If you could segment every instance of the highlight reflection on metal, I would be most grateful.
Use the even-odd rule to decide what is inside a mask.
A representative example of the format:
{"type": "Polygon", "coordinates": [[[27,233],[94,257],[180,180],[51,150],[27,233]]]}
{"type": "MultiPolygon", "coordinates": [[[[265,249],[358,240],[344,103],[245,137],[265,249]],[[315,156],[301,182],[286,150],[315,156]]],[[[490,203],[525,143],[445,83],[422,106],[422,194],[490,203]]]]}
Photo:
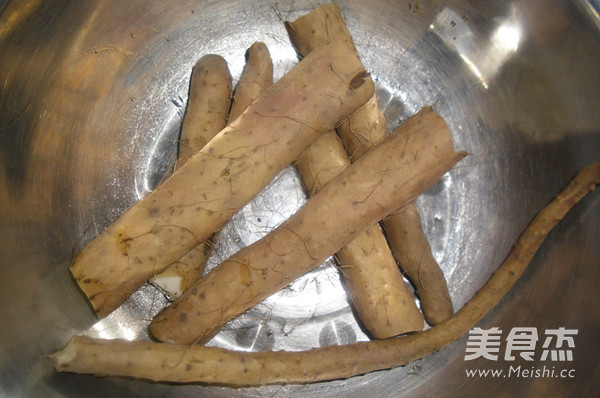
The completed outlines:
{"type": "Polygon", "coordinates": [[[522,25],[520,12],[517,5],[512,4],[509,15],[501,19],[489,38],[477,37],[469,25],[468,16],[459,14],[449,8],[444,8],[436,17],[434,23],[430,26],[430,30],[439,36],[450,49],[454,49],[472,72],[480,81],[484,88],[488,89],[488,84],[501,69],[503,65],[518,49],[522,34],[522,25]]]}
{"type": "Polygon", "coordinates": [[[94,337],[110,339],[119,338],[128,340],[145,339],[149,339],[147,327],[153,317],[163,308],[169,303],[164,294],[151,285],[147,284],[134,293],[124,304],[107,317],[98,322],[88,329],[85,334],[94,337]]]}
{"type": "MultiPolygon", "coordinates": [[[[200,385],[178,386],[115,378],[97,378],[55,373],[42,357],[60,347],[73,333],[86,333],[105,338],[149,339],[146,326],[153,315],[169,302],[161,291],[148,284],[106,319],[98,322],[68,273],[69,257],[99,233],[133,203],[150,192],[170,172],[187,95],[190,72],[196,60],[208,52],[224,55],[236,80],[243,69],[245,51],[256,39],[266,42],[274,59],[277,79],[298,60],[282,24],[327,1],[145,1],[143,8],[136,2],[105,0],[101,2],[9,0],[0,3],[0,282],[0,392],[12,397],[87,396],[197,397],[416,396],[480,396],[483,390],[509,396],[565,395],[596,391],[598,302],[593,295],[597,292],[600,225],[597,192],[578,206],[549,239],[518,286],[481,325],[508,329],[521,326],[578,328],[573,366],[577,379],[513,379],[508,382],[465,377],[464,340],[408,366],[344,380],[300,386],[273,386],[237,389],[200,385]]],[[[446,276],[455,309],[462,307],[493,272],[525,224],[579,168],[597,159],[600,142],[600,24],[598,0],[433,0],[413,1],[375,0],[367,2],[343,0],[339,3],[365,65],[376,79],[378,96],[392,129],[425,105],[433,105],[448,122],[457,147],[472,155],[417,200],[425,231],[446,276]]],[[[350,307],[338,272],[331,260],[230,323],[209,344],[240,350],[295,350],[367,340],[350,307]]],[[[235,251],[259,238],[302,205],[306,197],[291,166],[225,227],[210,263],[211,268],[235,251]]]]}

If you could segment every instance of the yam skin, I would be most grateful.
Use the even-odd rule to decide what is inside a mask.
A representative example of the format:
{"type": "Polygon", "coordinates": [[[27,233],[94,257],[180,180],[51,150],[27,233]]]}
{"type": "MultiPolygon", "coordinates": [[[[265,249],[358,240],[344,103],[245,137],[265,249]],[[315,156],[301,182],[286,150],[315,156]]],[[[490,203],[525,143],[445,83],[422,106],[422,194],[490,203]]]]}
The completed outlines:
{"type": "Polygon", "coordinates": [[[374,145],[381,141],[387,134],[387,122],[383,113],[378,104],[376,96],[373,96],[369,101],[349,118],[340,123],[336,129],[343,143],[345,149],[352,162],[360,157],[374,145]]]}
{"type": "MultiPolygon", "coordinates": [[[[231,77],[225,61],[222,57],[214,56],[206,56],[200,59],[192,76],[190,85],[192,89],[204,88],[205,94],[213,97],[194,105],[200,95],[190,96],[188,107],[183,123],[182,132],[193,130],[188,125],[192,119],[196,123],[194,128],[200,131],[199,139],[194,142],[198,145],[209,142],[225,125],[225,119],[228,124],[236,118],[273,83],[273,66],[269,51],[265,44],[261,42],[256,42],[248,50],[246,55],[247,61],[239,81],[235,89],[235,95],[231,100],[231,77]],[[205,117],[195,116],[194,112],[206,112],[205,117]],[[218,103],[218,110],[209,109],[213,103],[218,103]],[[196,125],[203,120],[208,124],[204,126],[196,125]],[[231,110],[227,112],[231,102],[231,110]],[[229,90],[225,88],[227,82],[229,90]]],[[[176,262],[152,279],[152,283],[159,286],[173,297],[178,297],[194,283],[202,275],[217,238],[212,236],[192,249],[176,262]]]]}
{"type": "Polygon", "coordinates": [[[441,117],[430,110],[424,110],[406,122],[395,132],[333,179],[307,201],[301,209],[268,235],[234,254],[201,279],[170,306],[157,315],[150,325],[150,331],[156,338],[165,342],[184,344],[203,344],[213,337],[227,321],[242,313],[320,264],[386,215],[410,201],[430,187],[466,153],[454,151],[450,133],[441,117]]]}
{"type": "MultiPolygon", "coordinates": [[[[232,99],[232,78],[226,61],[223,57],[213,54],[208,54],[199,59],[192,70],[187,107],[182,124],[179,142],[179,151],[178,158],[175,164],[175,171],[179,168],[225,127],[232,99]]],[[[161,288],[173,297],[178,297],[201,276],[206,266],[206,262],[212,250],[212,242],[207,240],[192,249],[181,258],[153,278],[151,282],[161,288]]]]}
{"type": "Polygon", "coordinates": [[[364,104],[374,93],[373,84],[353,48],[345,41],[333,40],[311,53],[276,83],[267,89],[249,108],[150,194],[135,204],[84,248],[72,261],[71,271],[77,283],[88,298],[99,317],[105,316],[117,307],[146,281],[179,259],[187,252],[212,235],[238,210],[256,195],[285,167],[298,157],[314,140],[364,104]]]}
{"type": "Polygon", "coordinates": [[[265,89],[272,85],[273,81],[273,63],[267,46],[262,42],[256,42],[251,45],[246,54],[246,65],[235,90],[228,121],[229,123],[236,119],[254,100],[260,96],[265,89]]]}
{"type": "Polygon", "coordinates": [[[192,70],[187,108],[184,116],[179,143],[179,155],[174,169],[177,170],[224,128],[226,124],[232,99],[232,78],[226,61],[223,57],[213,54],[209,54],[200,58],[192,70]]]}
{"type": "MultiPolygon", "coordinates": [[[[415,287],[415,291],[421,302],[421,308],[429,324],[434,325],[446,318],[454,312],[445,276],[431,253],[431,248],[422,228],[418,213],[413,212],[409,223],[405,217],[407,213],[391,216],[381,222],[393,255],[402,270],[415,287]],[[401,242],[407,237],[411,237],[412,242],[419,243],[419,247],[401,242]]],[[[298,52],[303,55],[308,54],[322,42],[334,38],[352,41],[352,37],[347,28],[339,7],[335,4],[329,4],[318,8],[292,22],[285,23],[288,33],[298,52]]],[[[348,154],[353,161],[357,159],[386,135],[386,121],[374,94],[367,104],[341,123],[337,129],[348,154]]],[[[408,208],[416,210],[415,204],[410,204],[408,208]]]]}
{"type": "Polygon", "coordinates": [[[255,352],[243,352],[212,347],[175,345],[150,342],[96,339],[84,336],[73,336],[61,350],[48,356],[57,371],[110,376],[121,376],[158,381],[188,383],[196,382],[240,386],[315,382],[345,378],[366,373],[405,365],[441,350],[472,329],[490,311],[500,303],[502,299],[513,287],[525,271],[545,238],[567,213],[576,204],[600,183],[600,162],[596,162],[580,171],[552,201],[536,215],[523,232],[504,261],[486,283],[462,309],[437,325],[425,331],[384,340],[376,340],[345,345],[337,345],[296,352],[285,351],[255,352]]]}
{"type": "MultiPolygon", "coordinates": [[[[388,338],[400,334],[423,330],[424,320],[403,278],[380,227],[376,224],[371,226],[335,254],[343,275],[354,308],[364,328],[375,338],[388,338]]],[[[306,150],[296,163],[296,167],[303,182],[310,195],[314,195],[326,184],[351,164],[342,143],[335,131],[330,131],[322,136],[306,150]]]]}

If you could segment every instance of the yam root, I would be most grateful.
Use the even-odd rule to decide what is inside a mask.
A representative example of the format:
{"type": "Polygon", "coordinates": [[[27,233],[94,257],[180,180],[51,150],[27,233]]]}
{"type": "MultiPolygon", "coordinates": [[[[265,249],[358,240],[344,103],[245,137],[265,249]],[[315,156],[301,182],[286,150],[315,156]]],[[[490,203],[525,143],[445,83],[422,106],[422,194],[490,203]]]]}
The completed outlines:
{"type": "MultiPolygon", "coordinates": [[[[424,326],[424,319],[416,304],[412,295],[405,282],[381,230],[378,225],[372,225],[335,254],[343,275],[351,300],[363,327],[375,338],[386,338],[409,332],[420,331],[424,326]]],[[[313,195],[351,164],[341,141],[335,131],[330,131],[322,136],[306,150],[295,164],[307,190],[313,195]]],[[[432,111],[428,109],[432,114],[428,117],[422,117],[426,124],[430,118],[439,120],[439,128],[444,128],[443,120],[432,111]]]]}
{"type": "Polygon", "coordinates": [[[226,60],[216,54],[209,54],[200,58],[192,70],[187,108],[184,116],[179,143],[179,153],[175,168],[177,170],[224,128],[226,124],[232,97],[232,78],[226,60]]]}
{"type": "MultiPolygon", "coordinates": [[[[226,61],[220,55],[209,54],[199,58],[192,71],[187,106],[182,125],[179,142],[179,152],[175,167],[175,171],[179,168],[225,127],[232,96],[232,78],[226,61]]],[[[195,247],[166,269],[152,278],[152,282],[174,297],[178,297],[201,276],[206,266],[206,262],[212,250],[212,243],[207,240],[195,247]]]]}
{"type": "Polygon", "coordinates": [[[600,161],[581,170],[548,205],[538,213],[525,229],[504,261],[486,283],[464,307],[441,323],[425,331],[389,339],[320,348],[298,352],[281,351],[271,352],[243,352],[211,347],[174,345],[151,342],[132,342],[120,340],[104,340],[81,336],[73,336],[61,350],[49,356],[57,371],[112,376],[122,376],[168,382],[191,382],[214,383],[235,386],[313,382],[345,378],[370,372],[405,365],[443,349],[469,331],[492,309],[497,306],[523,274],[545,238],[573,206],[600,183],[600,161]]]}
{"type": "Polygon", "coordinates": [[[431,325],[436,325],[454,313],[445,277],[433,255],[428,241],[422,228],[420,216],[415,202],[411,202],[399,210],[393,213],[382,222],[389,246],[392,252],[406,274],[414,285],[416,294],[420,298],[421,306],[427,322],[431,325]]]}
{"type": "Polygon", "coordinates": [[[150,326],[150,331],[157,339],[167,342],[185,344],[202,344],[214,336],[227,321],[242,313],[320,264],[359,235],[364,230],[429,188],[466,153],[454,151],[451,136],[443,120],[435,112],[423,111],[405,123],[395,132],[332,180],[308,200],[301,209],[268,235],[234,254],[202,278],[181,297],[155,317],[150,326]]]}
{"type": "Polygon", "coordinates": [[[347,42],[333,40],[314,51],[268,89],[241,115],[150,194],[135,204],[84,248],[71,262],[71,272],[99,316],[103,317],[116,308],[146,281],[179,259],[187,252],[212,235],[238,210],[257,194],[285,167],[298,157],[314,140],[364,104],[373,95],[374,87],[356,53],[347,42]]]}
{"type": "MultiPolygon", "coordinates": [[[[336,253],[352,303],[363,326],[376,338],[386,338],[403,333],[422,330],[424,323],[423,318],[415,303],[379,226],[373,225],[354,241],[336,253]]],[[[342,169],[350,164],[349,158],[355,160],[387,135],[386,121],[377,104],[377,99],[374,94],[366,104],[337,126],[338,131],[351,129],[345,134],[340,134],[341,140],[332,132],[325,135],[309,148],[297,164],[300,175],[309,192],[314,192],[342,169]]],[[[352,42],[351,36],[347,29],[339,8],[335,3],[318,8],[293,22],[286,22],[286,28],[298,53],[302,56],[307,54],[328,37],[334,37],[352,42]]]]}
{"type": "Polygon", "coordinates": [[[235,90],[228,121],[229,123],[236,119],[252,102],[260,96],[265,89],[272,85],[273,81],[273,65],[269,50],[263,42],[254,42],[247,51],[246,56],[246,65],[235,90]]]}
{"type": "MultiPolygon", "coordinates": [[[[187,113],[183,123],[182,132],[191,131],[188,123],[194,123],[193,127],[200,133],[193,149],[209,141],[226,125],[225,120],[228,124],[236,118],[273,83],[273,66],[269,51],[265,44],[261,42],[256,42],[248,49],[246,64],[235,90],[235,96],[231,100],[231,77],[224,59],[216,56],[206,56],[200,59],[192,75],[190,92],[197,92],[194,97],[190,96],[187,113]],[[205,117],[195,116],[195,112],[206,112],[205,117]],[[203,100],[199,105],[194,105],[200,96],[203,100]],[[202,97],[199,93],[199,87],[205,90],[202,97]],[[231,102],[231,109],[227,116],[227,109],[231,102]],[[217,104],[216,109],[211,109],[213,103],[217,104]],[[202,64],[202,72],[197,72],[202,64]],[[227,82],[229,86],[229,91],[225,88],[227,82]],[[208,99],[203,98],[207,95],[211,95],[208,99]],[[206,121],[206,125],[199,124],[206,121]]],[[[194,283],[202,274],[215,243],[216,237],[212,236],[193,248],[180,259],[151,280],[174,297],[178,297],[194,283]]]]}
{"type": "MultiPolygon", "coordinates": [[[[325,41],[333,39],[349,41],[354,46],[353,39],[347,27],[338,4],[330,3],[317,8],[305,15],[300,17],[294,21],[286,21],[285,26],[291,41],[300,57],[304,57],[325,41]]],[[[382,140],[387,134],[386,119],[378,105],[375,93],[367,104],[337,126],[337,130],[352,162],[358,158],[374,145],[382,140]]]]}
{"type": "MultiPolygon", "coordinates": [[[[293,21],[286,21],[285,26],[291,41],[300,57],[304,57],[325,41],[333,39],[346,40],[354,46],[352,37],[347,27],[338,4],[331,3],[320,7],[293,21]]],[[[375,93],[367,104],[337,126],[337,131],[340,136],[348,154],[353,162],[374,145],[382,140],[387,134],[386,119],[378,105],[375,93]]]]}
{"type": "MultiPolygon", "coordinates": [[[[409,223],[405,218],[406,213],[388,217],[381,224],[387,235],[388,243],[393,255],[405,274],[415,287],[415,291],[421,302],[422,310],[428,323],[434,325],[453,313],[453,308],[445,277],[437,262],[431,254],[431,250],[422,228],[418,212],[413,212],[409,223]],[[409,236],[415,242],[419,243],[418,247],[402,243],[401,240],[409,236]]],[[[306,55],[324,41],[336,38],[352,42],[352,38],[347,28],[339,7],[335,4],[329,4],[318,8],[292,22],[286,23],[288,33],[298,52],[302,55],[306,55]]],[[[374,94],[367,104],[341,123],[337,129],[348,154],[353,161],[357,159],[386,135],[386,120],[377,102],[377,98],[374,94]]],[[[410,204],[410,208],[416,211],[415,204],[410,204]]]]}

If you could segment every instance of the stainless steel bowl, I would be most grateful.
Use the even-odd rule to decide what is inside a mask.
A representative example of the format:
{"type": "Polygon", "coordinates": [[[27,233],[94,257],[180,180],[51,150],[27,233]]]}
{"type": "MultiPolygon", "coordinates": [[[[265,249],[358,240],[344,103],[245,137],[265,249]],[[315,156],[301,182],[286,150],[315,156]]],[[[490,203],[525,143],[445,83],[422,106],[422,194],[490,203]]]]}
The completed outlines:
{"type": "MultiPolygon", "coordinates": [[[[69,1],[0,1],[0,230],[1,250],[0,395],[13,397],[178,396],[314,396],[593,396],[600,386],[598,373],[600,218],[597,190],[576,206],[544,244],[525,275],[504,301],[477,326],[484,329],[499,328],[503,332],[498,359],[465,360],[468,336],[440,352],[404,367],[326,383],[233,389],[220,386],[159,384],[146,381],[55,373],[44,355],[57,349],[75,332],[105,337],[148,338],[145,326],[152,312],[167,302],[148,285],[105,321],[99,323],[68,274],[69,258],[134,202],[152,190],[169,171],[176,152],[176,140],[186,102],[190,70],[197,59],[209,52],[225,56],[236,80],[242,71],[246,49],[257,39],[271,48],[277,78],[297,62],[282,22],[306,13],[323,1],[69,1]],[[505,358],[509,333],[525,327],[534,328],[539,337],[532,361],[505,358]],[[546,332],[562,328],[576,332],[569,345],[554,348],[572,352],[573,361],[542,361],[546,332]],[[467,370],[503,370],[503,377],[467,376],[467,370]],[[547,367],[548,373],[534,374],[547,367]]],[[[577,170],[600,157],[600,3],[596,0],[340,1],[340,5],[366,66],[376,78],[379,98],[392,128],[424,106],[432,104],[449,123],[457,146],[472,154],[417,201],[432,248],[447,277],[455,309],[460,307],[476,292],[502,260],[529,219],[548,202],[577,170]]],[[[296,349],[368,339],[353,316],[333,264],[325,264],[229,325],[211,344],[246,350],[296,349]]],[[[238,213],[226,229],[211,264],[266,232],[302,204],[305,198],[292,168],[284,171],[263,194],[238,213]]]]}

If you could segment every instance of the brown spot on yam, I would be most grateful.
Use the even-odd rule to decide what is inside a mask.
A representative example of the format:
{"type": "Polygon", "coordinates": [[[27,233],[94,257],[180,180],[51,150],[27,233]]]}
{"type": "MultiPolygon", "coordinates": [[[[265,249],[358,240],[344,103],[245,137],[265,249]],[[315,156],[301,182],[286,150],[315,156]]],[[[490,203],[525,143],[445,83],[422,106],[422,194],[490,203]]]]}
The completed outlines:
{"type": "Polygon", "coordinates": [[[351,80],[350,85],[349,85],[351,89],[356,89],[358,88],[364,84],[366,80],[370,75],[367,71],[363,71],[359,73],[351,80]]]}
{"type": "Polygon", "coordinates": [[[125,236],[122,232],[117,235],[118,236],[117,243],[117,247],[118,245],[119,249],[123,255],[127,255],[127,253],[131,247],[131,242],[132,238],[124,237],[125,236]]]}

